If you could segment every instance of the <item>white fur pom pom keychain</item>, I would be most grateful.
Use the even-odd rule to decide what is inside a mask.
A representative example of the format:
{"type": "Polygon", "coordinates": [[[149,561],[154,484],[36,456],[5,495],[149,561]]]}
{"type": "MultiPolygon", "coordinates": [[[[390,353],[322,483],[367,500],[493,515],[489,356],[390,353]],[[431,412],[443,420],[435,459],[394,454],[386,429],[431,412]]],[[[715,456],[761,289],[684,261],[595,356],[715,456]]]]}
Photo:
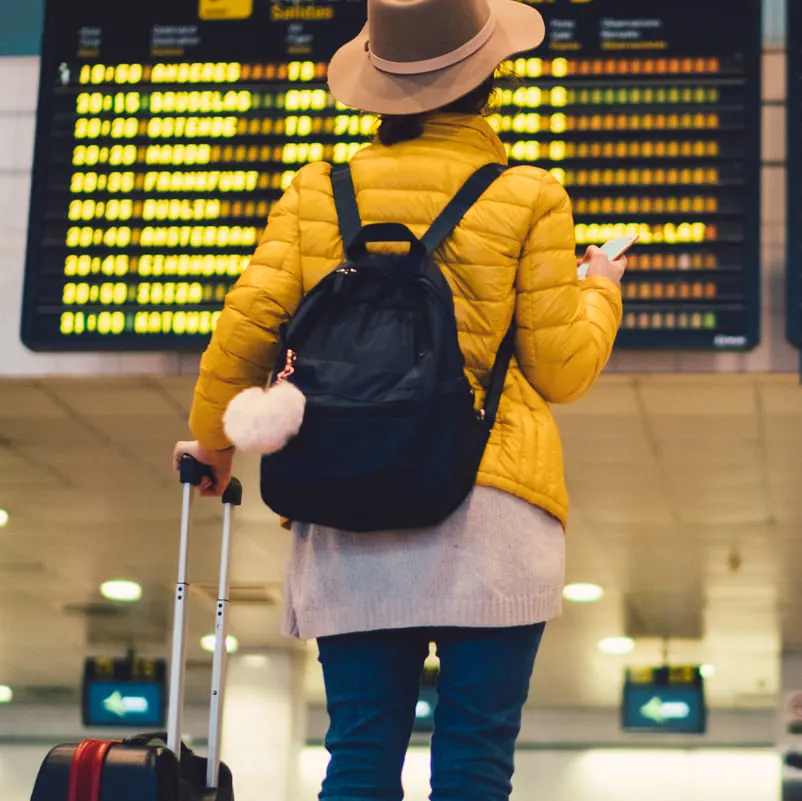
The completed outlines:
{"type": "Polygon", "coordinates": [[[287,380],[294,372],[293,364],[296,357],[292,350],[288,350],[285,368],[277,377],[273,386],[265,389],[253,387],[242,392],[231,401],[224,415],[223,422],[226,435],[236,448],[247,451],[256,451],[263,454],[271,454],[282,450],[293,437],[297,435],[302,425],[306,402],[304,394],[293,384],[287,380]]]}

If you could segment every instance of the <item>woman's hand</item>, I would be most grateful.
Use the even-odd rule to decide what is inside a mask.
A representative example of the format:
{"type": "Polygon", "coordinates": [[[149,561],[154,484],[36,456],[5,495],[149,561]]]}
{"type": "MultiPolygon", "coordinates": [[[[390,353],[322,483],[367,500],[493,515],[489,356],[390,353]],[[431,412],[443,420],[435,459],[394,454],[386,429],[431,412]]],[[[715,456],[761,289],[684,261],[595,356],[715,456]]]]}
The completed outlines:
{"type": "Polygon", "coordinates": [[[209,450],[204,448],[196,441],[183,441],[176,443],[173,453],[173,469],[179,473],[181,460],[184,455],[191,455],[199,462],[209,467],[214,475],[213,483],[207,476],[203,478],[198,490],[201,495],[207,497],[218,497],[222,496],[231,478],[233,457],[235,451],[233,447],[223,450],[209,450]]]}
{"type": "Polygon", "coordinates": [[[586,276],[590,277],[594,276],[607,278],[620,288],[622,279],[627,267],[627,257],[623,256],[612,262],[601,249],[595,246],[590,246],[587,250],[584,257],[579,263],[588,265],[586,276]]]}

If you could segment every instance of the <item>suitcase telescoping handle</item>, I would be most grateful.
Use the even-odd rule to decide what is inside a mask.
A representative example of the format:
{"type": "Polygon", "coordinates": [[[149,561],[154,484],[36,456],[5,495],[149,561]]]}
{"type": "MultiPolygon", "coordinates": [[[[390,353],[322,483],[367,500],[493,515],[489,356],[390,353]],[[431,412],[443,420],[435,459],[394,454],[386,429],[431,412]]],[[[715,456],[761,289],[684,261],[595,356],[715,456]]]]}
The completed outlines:
{"type": "MultiPolygon", "coordinates": [[[[180,756],[188,621],[188,596],[190,584],[189,567],[190,541],[190,520],[193,491],[205,477],[213,478],[212,470],[186,454],[180,462],[180,479],[183,489],[178,572],[176,588],[170,682],[167,737],[168,748],[180,756]]],[[[242,487],[237,478],[232,478],[222,497],[223,518],[219,589],[216,610],[215,636],[209,729],[209,756],[207,764],[207,787],[217,787],[220,759],[220,740],[225,679],[227,618],[229,587],[229,563],[233,507],[241,505],[242,487]]]]}

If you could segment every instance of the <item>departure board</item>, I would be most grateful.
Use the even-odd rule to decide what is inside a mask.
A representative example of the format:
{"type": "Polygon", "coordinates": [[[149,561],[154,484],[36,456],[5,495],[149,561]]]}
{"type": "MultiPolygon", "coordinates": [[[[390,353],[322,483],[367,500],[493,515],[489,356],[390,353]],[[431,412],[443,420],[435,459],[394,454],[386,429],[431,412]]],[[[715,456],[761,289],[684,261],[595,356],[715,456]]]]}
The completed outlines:
{"type": "MultiPolygon", "coordinates": [[[[303,163],[320,160],[342,164],[371,141],[377,119],[338,105],[326,89],[327,62],[336,49],[359,31],[365,20],[365,0],[141,0],[133,5],[87,0],[47,0],[22,333],[24,342],[34,350],[91,350],[202,349],[215,325],[225,294],[248,263],[271,207],[303,163]]],[[[653,348],[749,348],[758,337],[760,53],[761,25],[760,0],[554,0],[538,3],[548,22],[545,45],[502,66],[491,123],[504,141],[512,165],[533,164],[551,171],[567,188],[574,202],[578,248],[632,232],[640,234],[624,287],[625,311],[619,346],[653,348]]]]}
{"type": "Polygon", "coordinates": [[[788,18],[788,75],[787,118],[788,122],[787,151],[788,168],[787,189],[788,206],[787,217],[787,274],[786,278],[787,298],[786,318],[788,339],[793,345],[802,346],[802,230],[802,185],[802,99],[802,29],[802,0],[787,0],[788,18]]]}

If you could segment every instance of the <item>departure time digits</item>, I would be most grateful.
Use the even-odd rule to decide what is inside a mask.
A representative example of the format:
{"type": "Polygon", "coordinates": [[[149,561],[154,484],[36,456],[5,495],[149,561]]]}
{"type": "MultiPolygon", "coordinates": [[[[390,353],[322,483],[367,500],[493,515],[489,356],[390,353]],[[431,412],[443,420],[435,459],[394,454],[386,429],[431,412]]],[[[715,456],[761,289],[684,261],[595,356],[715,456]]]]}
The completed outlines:
{"type": "MultiPolygon", "coordinates": [[[[338,105],[325,88],[326,63],[309,60],[284,63],[186,62],[84,64],[72,82],[68,192],[64,206],[60,333],[65,336],[207,336],[214,328],[227,290],[247,266],[271,208],[303,164],[318,161],[345,163],[374,138],[378,119],[338,105]]],[[[669,311],[626,310],[624,328],[705,330],[717,328],[719,223],[721,182],[730,178],[720,130],[738,128],[729,85],[720,82],[727,68],[718,58],[528,58],[503,63],[489,123],[502,139],[511,165],[534,164],[544,168],[572,191],[578,245],[599,244],[609,238],[637,232],[641,242],[631,270],[639,276],[624,286],[625,299],[632,305],[660,301],[669,311]]]]}

